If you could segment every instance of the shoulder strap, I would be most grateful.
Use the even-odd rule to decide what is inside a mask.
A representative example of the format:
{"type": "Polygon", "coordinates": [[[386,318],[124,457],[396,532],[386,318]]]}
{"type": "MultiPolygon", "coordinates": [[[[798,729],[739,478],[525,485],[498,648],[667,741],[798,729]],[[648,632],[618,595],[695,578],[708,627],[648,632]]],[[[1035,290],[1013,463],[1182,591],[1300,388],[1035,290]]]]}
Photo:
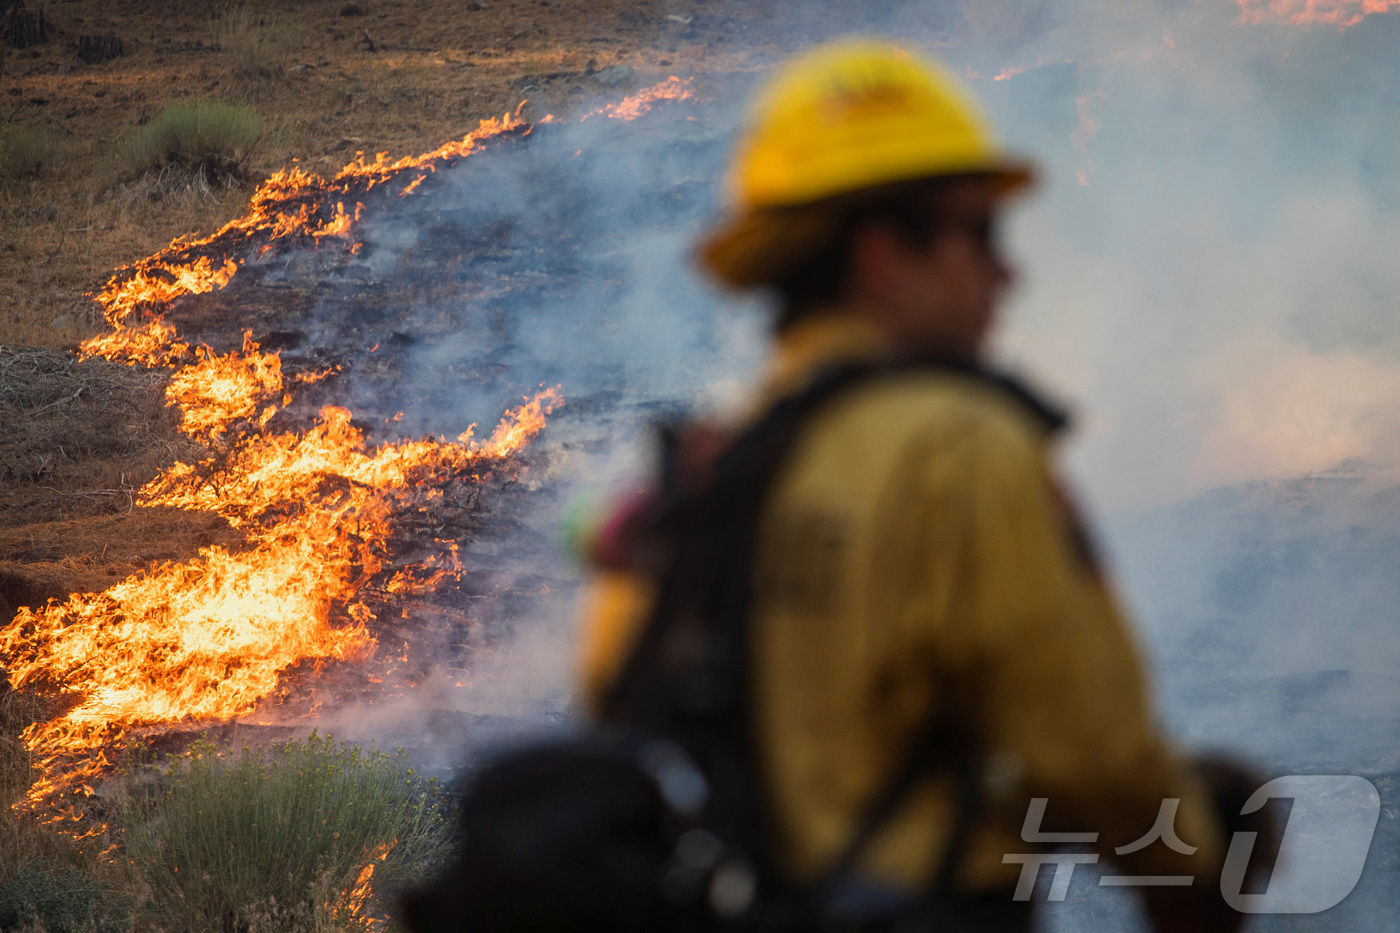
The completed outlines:
{"type": "Polygon", "coordinates": [[[981,759],[978,749],[948,721],[935,714],[917,731],[901,763],[868,805],[856,829],[823,874],[816,887],[821,897],[829,897],[853,872],[859,859],[919,782],[939,768],[951,768],[956,778],[957,794],[953,826],[938,868],[929,882],[930,893],[944,893],[949,891],[981,804],[981,759]]]}
{"type": "MultiPolygon", "coordinates": [[[[661,502],[655,522],[663,540],[669,533],[693,531],[685,522],[698,514],[709,530],[719,538],[716,549],[726,561],[719,575],[725,591],[711,609],[723,614],[731,632],[737,634],[747,629],[752,543],[760,510],[772,480],[808,416],[825,401],[886,367],[866,362],[823,371],[804,388],[781,399],[730,443],[717,461],[708,487],[698,492],[678,487],[663,475],[661,502]]],[[[687,569],[681,565],[683,542],[664,542],[680,553],[669,555],[669,565],[663,569],[657,597],[646,626],[602,703],[606,717],[638,723],[637,689],[647,681],[647,669],[656,663],[660,643],[676,616],[677,600],[689,595],[677,582],[687,569]]],[[[737,639],[731,646],[739,650],[743,645],[737,639]]],[[[737,676],[742,672],[736,667],[730,670],[737,676]]]]}

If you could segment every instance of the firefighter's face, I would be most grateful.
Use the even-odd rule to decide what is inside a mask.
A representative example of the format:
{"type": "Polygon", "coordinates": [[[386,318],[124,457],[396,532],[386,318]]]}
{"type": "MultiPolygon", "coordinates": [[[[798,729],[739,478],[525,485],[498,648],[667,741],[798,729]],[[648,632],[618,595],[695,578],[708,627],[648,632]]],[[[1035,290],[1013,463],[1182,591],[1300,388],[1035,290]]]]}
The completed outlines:
{"type": "Polygon", "coordinates": [[[852,243],[851,298],[855,312],[875,324],[900,345],[911,349],[944,352],[976,358],[993,323],[995,309],[1013,277],[1012,269],[1000,256],[996,240],[996,221],[1000,208],[998,192],[989,179],[971,178],[953,183],[946,189],[942,222],[927,243],[916,247],[890,229],[872,225],[857,231],[852,243]]]}

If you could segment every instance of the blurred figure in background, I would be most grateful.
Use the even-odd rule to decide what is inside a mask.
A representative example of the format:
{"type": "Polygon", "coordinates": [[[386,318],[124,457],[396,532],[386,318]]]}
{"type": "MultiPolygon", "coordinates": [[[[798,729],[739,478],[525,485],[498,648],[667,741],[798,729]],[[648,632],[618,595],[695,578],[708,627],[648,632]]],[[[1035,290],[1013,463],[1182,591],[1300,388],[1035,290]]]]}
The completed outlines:
{"type": "Polygon", "coordinates": [[[741,752],[698,757],[704,771],[747,773],[759,791],[745,815],[788,883],[816,885],[845,860],[836,896],[854,929],[918,928],[938,920],[951,929],[1028,930],[1024,856],[1049,851],[1040,833],[1076,833],[1125,875],[1194,879],[1142,886],[1157,931],[1233,930],[1240,919],[1222,903],[1218,881],[1227,841],[1222,815],[1200,772],[1169,747],[1153,719],[1141,662],[1126,623],[1051,461],[1065,417],[1021,385],[984,367],[983,347],[1013,273],[999,249],[996,227],[1009,200],[1032,184],[1031,167],[1002,155],[965,92],[936,66],[876,42],[845,42],[818,49],[784,68],[762,94],[732,171],[732,216],[702,244],[702,264],[722,284],[775,291],[780,303],[771,363],[747,422],[730,432],[690,430],[674,443],[659,494],[627,510],[603,530],[592,548],[601,566],[586,623],[585,690],[600,718],[672,735],[690,748],[740,722],[741,752]],[[682,521],[658,544],[656,517],[727,470],[753,501],[750,530],[695,552],[682,521]],[[706,562],[708,586],[741,594],[720,599],[721,635],[678,618],[710,597],[676,596],[677,562],[706,562]],[[684,685],[718,653],[742,683],[717,699],[684,685]],[[743,459],[770,461],[745,473],[743,459]]]}

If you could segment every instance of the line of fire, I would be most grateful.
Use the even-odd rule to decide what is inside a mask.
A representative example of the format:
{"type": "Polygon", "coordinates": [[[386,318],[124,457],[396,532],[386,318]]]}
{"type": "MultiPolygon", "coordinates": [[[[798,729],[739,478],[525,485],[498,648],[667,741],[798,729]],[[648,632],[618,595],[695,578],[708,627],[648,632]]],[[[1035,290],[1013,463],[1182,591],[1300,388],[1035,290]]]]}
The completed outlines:
{"type": "MultiPolygon", "coordinates": [[[[528,445],[565,397],[560,386],[541,388],[479,440],[472,425],[453,440],[428,438],[369,445],[349,408],[325,404],[303,425],[277,416],[293,406],[303,388],[334,378],[338,365],[302,365],[284,371],[280,350],[265,350],[248,330],[238,348],[224,353],[184,341],[172,309],[184,299],[225,289],[237,275],[252,277],[292,250],[317,249],[316,262],[344,266],[362,253],[355,227],[361,216],[405,196],[431,197],[432,173],[487,149],[526,145],[536,127],[508,114],[433,152],[395,161],[358,159],[327,181],[297,169],[277,173],[256,191],[248,213],[208,237],[176,241],[159,253],[116,272],[95,296],[113,330],[83,343],[79,356],[171,369],[165,398],[180,414],[180,430],[208,451],[206,459],[176,463],[136,493],[135,503],[216,513],[245,535],[239,548],[210,547],[193,560],[164,563],[99,593],[20,611],[0,637],[12,689],[54,690],[66,711],[27,730],[23,737],[43,774],[28,798],[88,836],[106,829],[85,804],[114,764],[113,752],[125,738],[252,715],[267,701],[286,702],[300,680],[318,677],[327,666],[352,666],[365,685],[388,691],[414,687],[402,622],[417,612],[463,627],[475,623],[451,598],[465,594],[456,536],[471,532],[485,497],[521,480],[528,445]]],[[[658,104],[692,97],[680,79],[673,78],[589,116],[633,121],[658,104]]],[[[186,314],[203,313],[195,302],[185,301],[186,314]]]]}

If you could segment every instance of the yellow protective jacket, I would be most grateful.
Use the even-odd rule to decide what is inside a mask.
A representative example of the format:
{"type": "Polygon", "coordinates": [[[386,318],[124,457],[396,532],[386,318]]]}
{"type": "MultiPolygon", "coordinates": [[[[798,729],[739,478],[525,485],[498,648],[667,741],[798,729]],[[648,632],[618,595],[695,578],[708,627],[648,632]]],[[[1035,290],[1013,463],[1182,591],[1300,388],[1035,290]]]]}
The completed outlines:
{"type": "MultiPolygon", "coordinates": [[[[957,887],[973,893],[1014,887],[1022,867],[1002,855],[1043,851],[1019,838],[1031,797],[1049,798],[1042,831],[1099,832],[1096,848],[1106,854],[1149,834],[1165,798],[1180,800],[1173,829],[1194,854],[1183,855],[1159,840],[1118,859],[1122,875],[1197,875],[1197,886],[1213,884],[1224,849],[1220,830],[1203,786],[1162,739],[1149,711],[1143,668],[1113,596],[1096,566],[1050,468],[1050,428],[1044,418],[999,385],[963,372],[918,370],[857,385],[816,412],[799,436],[761,514],[751,626],[756,730],[780,846],[794,879],[815,878],[846,840],[932,710],[948,711],[985,749],[984,803],[957,874],[957,887]]],[[[914,887],[931,877],[950,831],[955,789],[951,776],[933,775],[913,793],[872,844],[859,870],[873,880],[914,887]]],[[[604,692],[630,646],[651,598],[644,580],[613,571],[598,578],[585,620],[583,688],[595,700],[604,692]]],[[[846,316],[802,322],[781,336],[761,405],[798,387],[819,368],[844,358],[879,356],[887,350],[878,335],[846,316]]]]}

